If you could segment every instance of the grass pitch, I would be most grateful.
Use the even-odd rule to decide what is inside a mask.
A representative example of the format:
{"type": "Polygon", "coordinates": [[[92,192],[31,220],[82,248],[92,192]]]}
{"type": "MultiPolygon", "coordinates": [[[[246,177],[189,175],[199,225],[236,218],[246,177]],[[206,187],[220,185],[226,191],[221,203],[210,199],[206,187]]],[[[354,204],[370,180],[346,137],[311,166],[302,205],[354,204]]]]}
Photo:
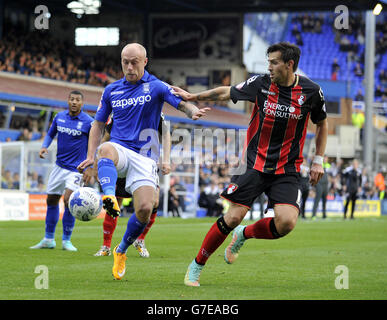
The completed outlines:
{"type": "MultiPolygon", "coordinates": [[[[215,218],[187,219],[158,217],[145,240],[151,255],[149,259],[141,258],[133,247],[128,248],[126,274],[122,281],[114,281],[111,273],[113,257],[96,257],[92,256],[102,244],[102,219],[89,222],[77,221],[72,239],[73,244],[78,248],[78,252],[68,252],[61,249],[62,224],[58,223],[56,234],[57,249],[32,250],[28,248],[40,241],[44,233],[44,221],[10,222],[0,222],[0,261],[1,277],[0,300],[50,299],[73,300],[93,299],[178,300],[259,300],[263,299],[339,300],[376,300],[387,299],[387,217],[383,216],[379,218],[362,218],[344,221],[340,218],[329,218],[325,220],[299,220],[298,225],[288,236],[278,240],[260,240],[252,239],[246,242],[235,265],[227,265],[223,259],[224,250],[230,240],[230,236],[208,262],[201,276],[201,288],[184,287],[183,280],[188,265],[195,256],[208,229],[215,222],[215,218]],[[46,266],[48,271],[48,289],[36,289],[35,282],[40,273],[34,273],[39,265],[46,266]],[[337,289],[334,281],[343,273],[335,273],[337,266],[345,266],[348,271],[348,289],[337,289]]],[[[127,218],[120,218],[113,240],[113,246],[119,242],[126,228],[127,218]]]]}

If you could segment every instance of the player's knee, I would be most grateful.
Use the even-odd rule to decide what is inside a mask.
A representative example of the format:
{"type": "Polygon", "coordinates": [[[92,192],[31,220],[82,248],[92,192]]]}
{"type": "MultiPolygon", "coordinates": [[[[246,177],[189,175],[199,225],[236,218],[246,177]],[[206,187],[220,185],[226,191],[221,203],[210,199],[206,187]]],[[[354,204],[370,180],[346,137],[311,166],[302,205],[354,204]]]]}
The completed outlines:
{"type": "Polygon", "coordinates": [[[247,208],[235,205],[231,205],[227,213],[224,218],[227,225],[229,227],[233,229],[241,223],[248,210],[247,208]]]}
{"type": "Polygon", "coordinates": [[[238,216],[233,215],[227,216],[227,221],[225,217],[225,220],[227,224],[230,228],[234,228],[240,224],[242,222],[243,218],[242,219],[238,216]]]}
{"type": "Polygon", "coordinates": [[[140,202],[136,211],[138,214],[139,215],[145,217],[150,215],[153,209],[153,203],[149,202],[142,202],[141,204],[140,202]]]}
{"type": "Polygon", "coordinates": [[[295,227],[297,222],[292,219],[289,220],[285,221],[285,224],[283,225],[283,229],[282,233],[283,235],[287,234],[292,231],[295,227]]]}
{"type": "Polygon", "coordinates": [[[159,199],[157,198],[156,197],[153,208],[151,209],[155,208],[158,208],[159,206],[159,199]]]}
{"type": "Polygon", "coordinates": [[[97,155],[98,159],[107,158],[113,160],[115,163],[116,161],[118,156],[117,155],[117,151],[110,145],[106,143],[104,144],[103,144],[98,148],[97,155]]]}
{"type": "Polygon", "coordinates": [[[278,232],[282,237],[292,231],[295,227],[297,222],[297,215],[295,218],[294,215],[287,215],[282,217],[275,222],[277,222],[276,225],[278,232]]]}

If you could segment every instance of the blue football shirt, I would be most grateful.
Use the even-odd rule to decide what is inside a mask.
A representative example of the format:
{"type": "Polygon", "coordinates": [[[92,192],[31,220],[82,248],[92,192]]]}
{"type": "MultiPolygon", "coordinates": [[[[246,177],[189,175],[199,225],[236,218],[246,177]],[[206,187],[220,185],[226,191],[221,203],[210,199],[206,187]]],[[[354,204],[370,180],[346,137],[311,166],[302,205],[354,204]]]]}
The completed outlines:
{"type": "Polygon", "coordinates": [[[61,167],[73,171],[77,171],[77,166],[87,157],[89,132],[94,119],[90,116],[82,111],[76,116],[70,116],[69,111],[67,110],[57,114],[52,123],[47,133],[53,140],[57,134],[57,157],[56,164],[61,167]]]}
{"type": "Polygon", "coordinates": [[[165,101],[172,106],[177,108],[182,99],[172,94],[172,88],[167,84],[145,71],[143,77],[135,84],[130,83],[124,77],[107,86],[102,95],[99,107],[94,120],[100,121],[105,123],[112,112],[114,113],[114,124],[111,131],[111,137],[110,141],[117,143],[127,148],[157,161],[159,153],[158,129],[162,108],[165,101]]]}

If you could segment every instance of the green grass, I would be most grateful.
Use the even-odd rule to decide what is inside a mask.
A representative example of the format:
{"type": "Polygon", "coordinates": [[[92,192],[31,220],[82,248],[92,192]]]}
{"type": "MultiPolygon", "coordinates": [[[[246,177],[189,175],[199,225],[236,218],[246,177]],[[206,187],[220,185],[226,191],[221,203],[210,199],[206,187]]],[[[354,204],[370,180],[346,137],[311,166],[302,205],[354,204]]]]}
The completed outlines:
{"type": "MultiPolygon", "coordinates": [[[[232,265],[227,265],[223,259],[224,248],[229,242],[229,238],[210,258],[201,276],[201,288],[184,287],[183,280],[188,265],[195,256],[206,233],[215,220],[210,218],[195,219],[157,218],[145,242],[152,256],[148,259],[141,258],[132,246],[128,251],[127,271],[123,281],[114,281],[111,274],[113,257],[93,257],[102,242],[102,220],[87,222],[77,222],[72,239],[73,244],[78,248],[78,252],[68,252],[61,250],[61,221],[57,227],[57,248],[53,250],[34,250],[28,249],[42,238],[44,230],[44,221],[13,222],[0,222],[0,267],[1,273],[0,300],[47,299],[138,299],[143,300],[164,299],[168,300],[195,299],[205,300],[308,299],[326,300],[347,299],[387,299],[387,217],[377,218],[359,218],[352,221],[344,221],[339,218],[299,221],[297,227],[287,236],[278,240],[250,240],[246,242],[237,261],[232,265]],[[349,271],[349,289],[335,289],[335,268],[339,265],[346,265],[349,271]],[[37,265],[46,265],[49,271],[49,288],[37,290],[34,284],[39,274],[34,272],[37,265]]],[[[126,227],[127,219],[121,218],[113,238],[113,244],[118,244],[126,227]]]]}

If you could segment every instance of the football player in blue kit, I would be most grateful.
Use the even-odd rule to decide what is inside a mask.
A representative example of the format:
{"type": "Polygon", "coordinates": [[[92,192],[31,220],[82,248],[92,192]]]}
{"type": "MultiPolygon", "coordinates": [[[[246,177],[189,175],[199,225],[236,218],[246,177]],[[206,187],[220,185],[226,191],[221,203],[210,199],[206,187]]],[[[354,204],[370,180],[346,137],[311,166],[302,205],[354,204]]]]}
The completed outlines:
{"type": "Polygon", "coordinates": [[[70,240],[75,223],[75,219],[69,211],[68,202],[73,191],[80,187],[82,176],[77,170],[77,165],[86,158],[87,153],[89,133],[93,120],[89,115],[82,111],[83,101],[83,96],[81,92],[77,91],[71,91],[68,98],[68,110],[63,111],[58,113],[54,119],[46,135],[39,153],[40,158],[44,159],[53,140],[57,134],[57,150],[56,161],[54,168],[50,174],[47,185],[47,209],[45,223],[45,237],[36,245],[29,248],[34,249],[42,249],[47,248],[52,249],[56,247],[55,237],[55,231],[57,223],[59,219],[59,201],[62,195],[64,195],[64,200],[65,208],[62,220],[63,227],[62,248],[69,251],[77,251],[70,240]]]}
{"type": "Polygon", "coordinates": [[[167,103],[181,111],[194,121],[200,118],[211,108],[199,108],[175,96],[171,87],[146,71],[145,67],[148,61],[145,47],[137,43],[130,43],[123,48],[121,54],[121,64],[124,77],[107,86],[104,91],[90,133],[87,159],[78,166],[78,170],[81,172],[93,163],[96,155],[98,159],[98,177],[103,193],[103,204],[107,213],[113,216],[118,216],[120,211],[115,194],[116,181],[118,177],[126,177],[125,189],[133,195],[133,201],[135,212],[128,220],[127,228],[120,244],[113,249],[114,263],[112,272],[115,279],[120,280],[125,275],[126,255],[127,249],[138,237],[143,231],[147,224],[156,200],[156,189],[158,184],[157,165],[157,160],[159,156],[158,126],[163,105],[167,103]],[[111,140],[100,145],[101,140],[106,121],[111,112],[114,112],[114,125],[111,132],[111,140]]]}

